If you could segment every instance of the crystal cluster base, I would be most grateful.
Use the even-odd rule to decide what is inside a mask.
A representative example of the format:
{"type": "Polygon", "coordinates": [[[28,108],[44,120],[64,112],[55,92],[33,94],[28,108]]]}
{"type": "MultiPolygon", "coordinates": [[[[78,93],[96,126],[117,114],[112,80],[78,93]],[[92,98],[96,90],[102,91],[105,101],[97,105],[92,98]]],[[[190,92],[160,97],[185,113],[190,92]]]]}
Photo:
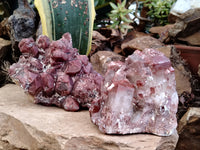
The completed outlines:
{"type": "Polygon", "coordinates": [[[161,53],[153,49],[146,49],[143,51],[136,51],[126,59],[125,63],[121,62],[111,62],[106,73],[101,93],[101,97],[93,101],[91,105],[90,110],[91,121],[99,127],[100,131],[109,134],[120,134],[143,133],[150,133],[162,136],[167,136],[171,135],[177,126],[176,114],[177,110],[178,100],[178,96],[176,90],[176,86],[175,79],[174,70],[171,66],[170,60],[161,53]]]}
{"type": "Polygon", "coordinates": [[[19,43],[19,47],[22,54],[17,63],[13,64],[10,68],[9,72],[11,77],[15,82],[19,83],[26,92],[34,97],[34,102],[46,105],[55,105],[69,111],[76,111],[83,107],[90,107],[90,103],[97,97],[100,95],[100,91],[102,78],[99,74],[92,69],[92,66],[88,59],[87,55],[79,55],[78,50],[72,47],[72,42],[70,33],[65,33],[60,40],[50,42],[48,37],[42,35],[38,38],[36,42],[31,38],[24,39],[19,43]]]}

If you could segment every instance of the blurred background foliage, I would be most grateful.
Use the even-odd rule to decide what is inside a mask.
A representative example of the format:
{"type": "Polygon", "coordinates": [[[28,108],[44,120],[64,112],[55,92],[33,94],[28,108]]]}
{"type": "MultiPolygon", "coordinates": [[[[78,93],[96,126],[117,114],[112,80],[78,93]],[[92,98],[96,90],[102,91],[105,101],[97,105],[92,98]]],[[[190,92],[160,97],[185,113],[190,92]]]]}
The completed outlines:
{"type": "Polygon", "coordinates": [[[170,10],[172,6],[176,0],[145,0],[144,2],[144,6],[148,8],[149,10],[147,14],[151,19],[154,24],[157,25],[164,25],[168,24],[168,16],[170,12],[170,10]]]}
{"type": "MultiPolygon", "coordinates": [[[[128,19],[132,19],[132,23],[135,21],[138,23],[139,22],[135,20],[140,20],[146,21],[152,26],[164,25],[168,24],[168,17],[170,10],[172,6],[176,1],[177,0],[127,0],[125,6],[125,8],[131,10],[129,13],[128,18],[128,19]],[[141,9],[145,9],[147,18],[142,18],[140,14],[140,12],[143,10],[141,9]]],[[[108,4],[111,2],[117,5],[117,3],[121,3],[124,1],[118,0],[94,0],[96,13],[96,16],[94,29],[98,29],[100,27],[107,27],[107,26],[112,24],[112,23],[108,15],[113,13],[111,11],[114,9],[108,4]]]]}
{"type": "MultiPolygon", "coordinates": [[[[138,24],[138,20],[142,20],[140,17],[140,13],[144,7],[148,10],[147,15],[148,16],[146,21],[151,20],[150,24],[149,22],[147,23],[152,25],[153,26],[160,25],[164,25],[168,24],[168,20],[167,18],[169,13],[172,6],[176,0],[127,0],[125,6],[125,8],[130,10],[130,12],[128,16],[127,14],[128,19],[132,19],[133,24],[135,20],[138,24]]],[[[94,0],[95,9],[96,13],[96,16],[94,24],[94,29],[105,27],[112,24],[114,22],[111,22],[109,15],[113,9],[110,5],[110,1],[111,2],[117,5],[117,3],[121,3],[124,1],[122,0],[94,0]]],[[[0,0],[0,21],[2,21],[4,17],[9,17],[18,6],[18,0],[0,0]]],[[[28,0],[28,1],[32,6],[34,1],[34,0],[28,0]]]]}

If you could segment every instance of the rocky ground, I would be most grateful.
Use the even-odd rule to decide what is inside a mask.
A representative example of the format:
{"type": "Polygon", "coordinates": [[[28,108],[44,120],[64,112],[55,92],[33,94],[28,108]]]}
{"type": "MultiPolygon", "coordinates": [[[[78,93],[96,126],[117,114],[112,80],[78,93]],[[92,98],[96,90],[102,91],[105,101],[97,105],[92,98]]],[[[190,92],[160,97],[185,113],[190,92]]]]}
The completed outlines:
{"type": "Polygon", "coordinates": [[[116,135],[108,135],[101,133],[95,125],[90,121],[89,112],[85,110],[86,111],[72,112],[68,112],[56,107],[48,107],[34,104],[32,101],[32,98],[28,97],[20,87],[12,84],[8,84],[0,89],[0,150],[18,150],[22,149],[35,150],[41,149],[50,150],[75,150],[79,149],[84,150],[94,150],[98,149],[109,150],[134,150],[138,149],[147,150],[171,150],[175,148],[178,139],[178,135],[176,131],[169,137],[162,137],[149,134],[116,135]]]}

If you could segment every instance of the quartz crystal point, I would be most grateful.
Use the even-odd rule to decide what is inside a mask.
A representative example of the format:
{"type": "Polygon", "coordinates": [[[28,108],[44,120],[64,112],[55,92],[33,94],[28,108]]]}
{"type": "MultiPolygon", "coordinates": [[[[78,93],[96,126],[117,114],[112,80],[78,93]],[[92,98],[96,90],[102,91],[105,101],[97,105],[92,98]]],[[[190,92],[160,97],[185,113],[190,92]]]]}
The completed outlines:
{"type": "Polygon", "coordinates": [[[146,49],[143,51],[136,51],[126,59],[125,63],[121,62],[111,62],[108,67],[102,88],[101,97],[93,101],[89,110],[90,111],[91,121],[98,126],[101,131],[107,134],[120,134],[143,133],[150,133],[162,136],[167,136],[171,135],[177,126],[176,114],[177,110],[178,100],[176,89],[174,70],[171,66],[170,60],[161,53],[153,49],[146,49]]]}
{"type": "Polygon", "coordinates": [[[70,33],[65,33],[62,38],[56,41],[51,42],[47,36],[41,35],[35,42],[33,38],[22,39],[19,45],[20,51],[23,53],[20,57],[18,62],[14,64],[10,67],[9,73],[12,79],[19,84],[20,84],[23,89],[34,98],[34,102],[46,105],[55,105],[69,111],[76,111],[83,107],[90,107],[90,103],[96,98],[99,97],[100,93],[102,77],[96,72],[92,69],[92,65],[90,64],[87,55],[79,55],[78,50],[72,47],[72,42],[70,33]]]}

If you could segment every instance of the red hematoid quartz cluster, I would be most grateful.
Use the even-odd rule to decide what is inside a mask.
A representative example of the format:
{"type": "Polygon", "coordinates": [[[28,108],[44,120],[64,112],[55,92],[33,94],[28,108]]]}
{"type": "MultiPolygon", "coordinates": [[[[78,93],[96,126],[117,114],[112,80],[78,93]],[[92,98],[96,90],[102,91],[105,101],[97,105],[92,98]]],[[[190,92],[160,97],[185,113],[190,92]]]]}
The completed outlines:
{"type": "Polygon", "coordinates": [[[178,98],[176,90],[174,69],[171,66],[170,60],[161,53],[153,49],[146,49],[143,51],[136,51],[130,56],[126,59],[125,63],[121,62],[111,62],[105,75],[105,78],[102,85],[101,96],[93,101],[89,110],[92,122],[97,125],[102,132],[109,134],[119,134],[142,133],[151,133],[162,136],[166,136],[171,135],[177,126],[176,113],[177,112],[178,98]]]}
{"type": "Polygon", "coordinates": [[[104,78],[93,70],[91,65],[88,61],[87,56],[78,54],[78,50],[72,47],[71,35],[67,33],[59,40],[51,42],[46,36],[40,36],[36,42],[31,38],[24,39],[18,44],[22,54],[19,61],[11,66],[9,72],[11,77],[22,86],[23,89],[33,96],[36,103],[47,105],[55,105],[69,111],[76,111],[83,107],[88,107],[92,122],[97,125],[102,132],[109,134],[151,133],[158,135],[165,136],[171,135],[177,126],[176,113],[177,112],[178,98],[176,90],[174,70],[171,66],[170,60],[161,53],[153,49],[147,49],[141,52],[137,50],[127,58],[125,62],[111,62],[108,67],[107,71],[104,78]]]}
{"type": "Polygon", "coordinates": [[[76,111],[80,109],[80,107],[90,107],[92,100],[99,96],[100,92],[102,77],[92,69],[92,65],[88,61],[88,57],[85,55],[79,55],[78,50],[72,47],[72,42],[70,33],[65,33],[60,40],[54,41],[50,41],[47,36],[42,35],[38,38],[36,42],[31,38],[24,39],[19,43],[19,47],[22,54],[17,63],[13,64],[10,68],[9,72],[11,77],[14,81],[19,83],[22,87],[27,92],[34,97],[34,103],[40,103],[46,105],[55,105],[59,107],[62,107],[66,110],[72,111],[76,111]]]}

